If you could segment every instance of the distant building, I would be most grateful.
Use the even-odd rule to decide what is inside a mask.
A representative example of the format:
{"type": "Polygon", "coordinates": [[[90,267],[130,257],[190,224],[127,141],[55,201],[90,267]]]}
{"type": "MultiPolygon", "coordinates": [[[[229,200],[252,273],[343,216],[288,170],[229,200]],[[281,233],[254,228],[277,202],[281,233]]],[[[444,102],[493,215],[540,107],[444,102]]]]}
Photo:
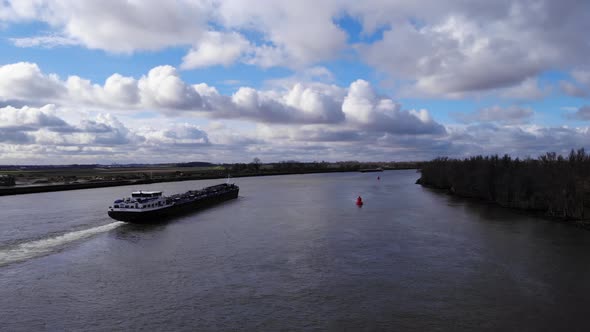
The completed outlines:
{"type": "Polygon", "coordinates": [[[14,186],[15,184],[15,179],[13,176],[5,174],[0,174],[0,186],[14,186]]]}

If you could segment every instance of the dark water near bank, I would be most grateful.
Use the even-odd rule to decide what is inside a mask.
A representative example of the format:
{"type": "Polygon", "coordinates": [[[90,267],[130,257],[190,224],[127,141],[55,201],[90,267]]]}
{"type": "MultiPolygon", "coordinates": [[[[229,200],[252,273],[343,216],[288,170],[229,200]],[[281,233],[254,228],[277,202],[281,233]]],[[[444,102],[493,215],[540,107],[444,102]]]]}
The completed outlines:
{"type": "Polygon", "coordinates": [[[590,232],[485,204],[451,197],[413,184],[418,176],[414,171],[391,171],[382,173],[349,173],[298,175],[235,179],[241,190],[239,199],[162,225],[148,227],[112,222],[105,213],[112,199],[126,195],[133,189],[162,189],[171,194],[220,182],[216,180],[170,183],[0,197],[0,331],[61,330],[112,331],[142,330],[155,331],[253,330],[264,331],[293,330],[448,330],[528,330],[532,331],[587,330],[587,314],[590,310],[590,232]],[[359,193],[366,205],[358,209],[353,203],[359,193]]]}

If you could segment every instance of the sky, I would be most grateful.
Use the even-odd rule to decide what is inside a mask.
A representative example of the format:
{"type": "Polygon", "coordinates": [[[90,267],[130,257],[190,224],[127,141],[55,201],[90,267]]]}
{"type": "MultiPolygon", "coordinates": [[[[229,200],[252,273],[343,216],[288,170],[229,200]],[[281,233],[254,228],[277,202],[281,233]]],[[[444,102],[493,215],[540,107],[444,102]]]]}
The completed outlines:
{"type": "Polygon", "coordinates": [[[398,161],[429,160],[439,156],[461,158],[481,154],[509,154],[515,157],[536,157],[546,152],[568,153],[570,149],[589,148],[590,132],[590,0],[497,0],[493,1],[313,0],[175,0],[0,0],[0,164],[81,164],[162,163],[196,161],[223,162],[280,161],[398,161]]]}

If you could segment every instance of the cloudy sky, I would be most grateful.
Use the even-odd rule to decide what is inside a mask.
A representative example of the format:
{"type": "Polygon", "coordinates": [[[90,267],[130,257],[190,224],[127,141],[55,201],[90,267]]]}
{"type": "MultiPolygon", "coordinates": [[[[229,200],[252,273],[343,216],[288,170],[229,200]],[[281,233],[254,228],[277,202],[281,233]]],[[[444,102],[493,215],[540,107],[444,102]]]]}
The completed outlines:
{"type": "Polygon", "coordinates": [[[0,11],[0,164],[110,163],[206,161],[217,162],[250,162],[255,156],[266,162],[285,160],[316,161],[356,160],[365,161],[425,160],[440,156],[460,157],[494,153],[536,157],[547,150],[565,154],[570,149],[590,146],[590,0],[484,0],[480,1],[326,0],[174,0],[1,0],[0,11]]]}

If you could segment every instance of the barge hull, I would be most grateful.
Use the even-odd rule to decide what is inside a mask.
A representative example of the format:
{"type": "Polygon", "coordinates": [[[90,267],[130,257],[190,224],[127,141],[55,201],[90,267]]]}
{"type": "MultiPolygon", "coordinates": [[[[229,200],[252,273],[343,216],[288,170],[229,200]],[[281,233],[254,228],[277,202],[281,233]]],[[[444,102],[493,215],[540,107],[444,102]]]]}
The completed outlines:
{"type": "Polygon", "coordinates": [[[157,223],[168,219],[177,216],[188,214],[202,209],[228,200],[238,198],[238,189],[221,194],[203,198],[193,201],[175,205],[162,209],[151,211],[138,212],[116,211],[108,211],[108,215],[113,219],[126,222],[140,224],[157,223]]]}

